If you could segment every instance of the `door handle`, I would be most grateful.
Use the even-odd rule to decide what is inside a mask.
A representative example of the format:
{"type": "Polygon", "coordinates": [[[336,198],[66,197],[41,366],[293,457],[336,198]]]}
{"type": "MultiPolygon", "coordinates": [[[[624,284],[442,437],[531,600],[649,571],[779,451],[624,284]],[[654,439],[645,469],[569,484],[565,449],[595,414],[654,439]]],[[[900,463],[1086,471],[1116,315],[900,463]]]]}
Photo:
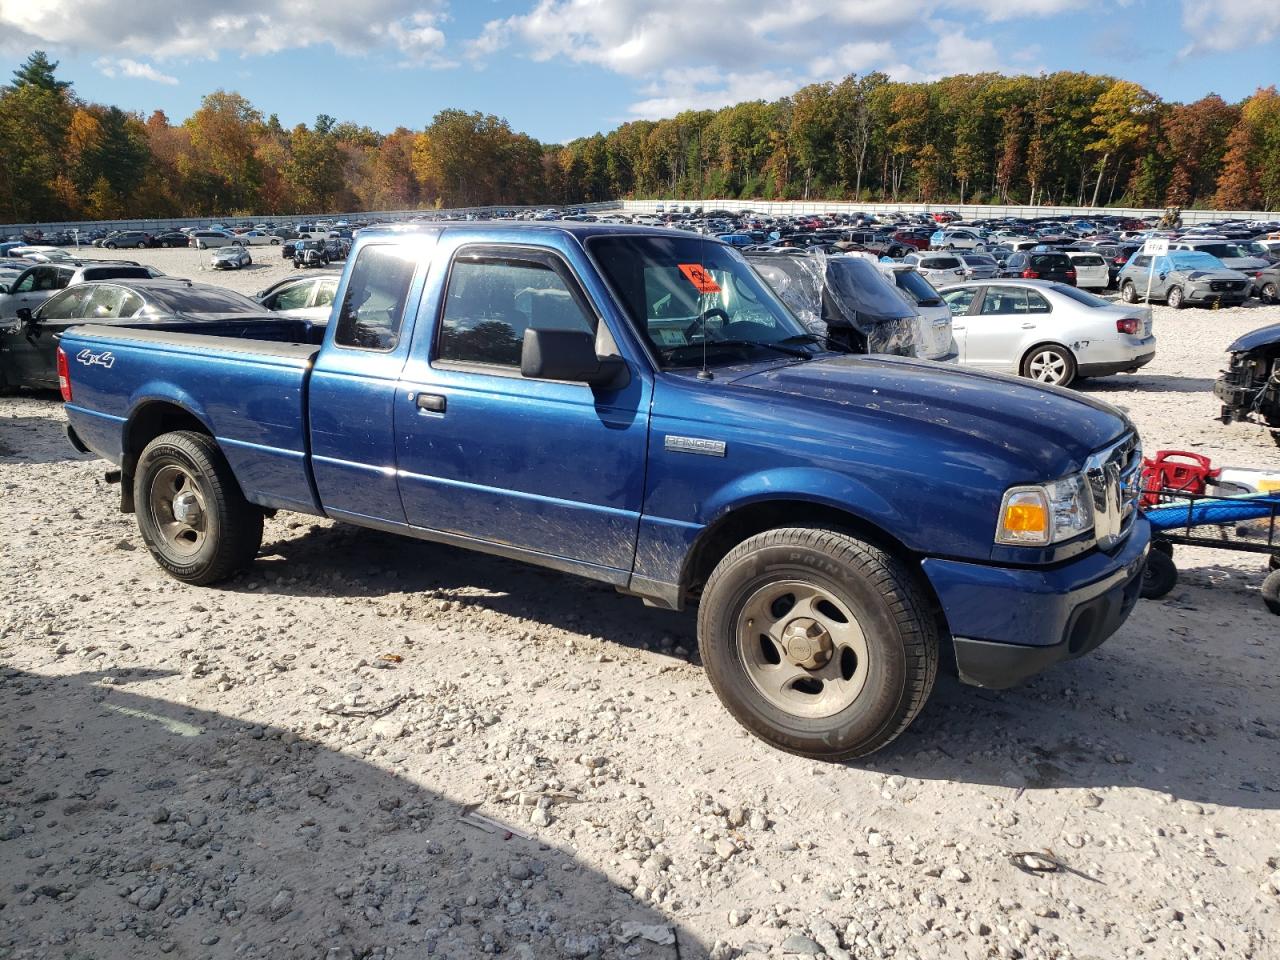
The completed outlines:
{"type": "Polygon", "coordinates": [[[963,325],[957,325],[953,324],[952,328],[954,332],[955,331],[962,331],[967,328],[963,325]]]}
{"type": "Polygon", "coordinates": [[[446,411],[447,403],[446,396],[424,393],[417,394],[415,402],[418,409],[423,411],[442,414],[446,411]]]}
{"type": "Polygon", "coordinates": [[[1034,329],[1037,325],[1033,323],[1024,323],[1020,325],[1022,329],[1034,329]]]}

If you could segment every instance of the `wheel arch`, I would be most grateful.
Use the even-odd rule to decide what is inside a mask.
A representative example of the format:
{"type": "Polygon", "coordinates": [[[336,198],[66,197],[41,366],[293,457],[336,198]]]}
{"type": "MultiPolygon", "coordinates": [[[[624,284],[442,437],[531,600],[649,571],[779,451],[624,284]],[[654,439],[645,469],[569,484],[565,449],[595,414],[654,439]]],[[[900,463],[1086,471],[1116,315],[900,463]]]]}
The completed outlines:
{"type": "Polygon", "coordinates": [[[1073,350],[1067,345],[1058,340],[1050,339],[1041,339],[1034,341],[1021,352],[1017,367],[1020,375],[1024,375],[1022,372],[1031,356],[1034,352],[1045,347],[1056,347],[1061,349],[1070,357],[1078,369],[1079,362],[1078,358],[1073,350]]]}
{"type": "Polygon", "coordinates": [[[122,438],[121,483],[121,511],[128,513],[134,511],[133,492],[133,478],[139,458],[146,446],[159,436],[174,431],[185,430],[214,436],[212,429],[203,419],[182,403],[172,398],[160,397],[143,399],[136,404],[125,423],[122,438]]]}

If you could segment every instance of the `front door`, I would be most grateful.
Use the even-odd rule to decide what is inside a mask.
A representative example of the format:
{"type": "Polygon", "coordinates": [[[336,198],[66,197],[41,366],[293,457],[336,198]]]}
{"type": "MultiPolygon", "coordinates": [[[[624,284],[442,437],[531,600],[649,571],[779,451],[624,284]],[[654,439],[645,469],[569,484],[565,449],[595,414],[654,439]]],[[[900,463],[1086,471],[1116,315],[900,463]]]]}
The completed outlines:
{"type": "Polygon", "coordinates": [[[1013,370],[1019,362],[1019,345],[1029,336],[1033,336],[1037,318],[1031,315],[1028,300],[1029,291],[1025,288],[997,286],[986,286],[975,315],[968,316],[964,358],[966,364],[993,370],[1013,370]]]}
{"type": "Polygon", "coordinates": [[[618,352],[609,328],[586,293],[570,260],[574,252],[510,245],[465,245],[465,236],[454,236],[451,243],[442,242],[430,293],[422,301],[440,309],[436,318],[420,317],[418,328],[435,335],[416,340],[397,395],[395,415],[401,496],[410,525],[614,571],[631,571],[644,486],[649,385],[632,363],[627,385],[614,389],[521,377],[520,357],[524,331],[530,328],[592,331],[600,355],[618,352]]]}

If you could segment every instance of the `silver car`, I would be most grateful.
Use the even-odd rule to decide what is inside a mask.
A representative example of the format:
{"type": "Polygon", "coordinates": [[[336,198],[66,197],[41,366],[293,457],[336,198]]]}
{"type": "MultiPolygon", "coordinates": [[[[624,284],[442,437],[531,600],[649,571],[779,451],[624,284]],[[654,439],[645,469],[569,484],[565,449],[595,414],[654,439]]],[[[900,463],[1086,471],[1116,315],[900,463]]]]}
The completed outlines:
{"type": "Polygon", "coordinates": [[[210,265],[216,269],[239,269],[252,263],[252,259],[247,249],[241,246],[227,246],[215,250],[211,256],[210,265]]]}
{"type": "Polygon", "coordinates": [[[992,371],[1017,374],[1043,383],[1065,386],[1082,377],[1099,377],[1135,371],[1153,360],[1156,345],[1149,306],[1118,305],[1071,286],[1048,281],[1001,279],[953,285],[939,291],[953,313],[953,331],[960,352],[959,363],[992,371]]]}
{"type": "Polygon", "coordinates": [[[910,254],[903,258],[903,262],[912,265],[935,287],[967,280],[964,263],[957,254],[924,252],[910,254]]]}
{"type": "Polygon", "coordinates": [[[1162,300],[1175,309],[1191,304],[1240,305],[1248,299],[1253,278],[1239,271],[1227,269],[1216,257],[1200,250],[1170,250],[1169,254],[1153,258],[1139,249],[1117,275],[1117,279],[1122,301],[1133,304],[1146,298],[1149,290],[1151,300],[1162,300]]]}
{"type": "Polygon", "coordinates": [[[1265,269],[1270,262],[1262,255],[1263,251],[1258,245],[1248,242],[1238,242],[1217,238],[1194,239],[1185,238],[1171,244],[1171,249],[1196,251],[1206,253],[1220,260],[1224,267],[1250,275],[1258,270],[1265,269]]]}
{"type": "Polygon", "coordinates": [[[293,277],[280,281],[255,295],[255,299],[267,309],[285,315],[316,321],[327,321],[330,317],[333,299],[340,276],[339,272],[323,272],[309,275],[301,278],[293,277]]]}
{"type": "Polygon", "coordinates": [[[960,259],[964,265],[966,280],[975,280],[990,279],[998,276],[1000,271],[999,265],[992,255],[970,253],[961,253],[960,259]]]}

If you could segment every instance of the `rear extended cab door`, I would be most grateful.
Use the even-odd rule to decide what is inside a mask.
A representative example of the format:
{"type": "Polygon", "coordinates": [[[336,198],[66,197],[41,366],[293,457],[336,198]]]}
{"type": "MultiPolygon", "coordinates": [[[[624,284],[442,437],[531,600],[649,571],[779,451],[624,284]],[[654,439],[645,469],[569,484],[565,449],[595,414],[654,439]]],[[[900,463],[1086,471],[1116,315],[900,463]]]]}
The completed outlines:
{"type": "Polygon", "coordinates": [[[409,352],[412,326],[439,234],[438,230],[374,238],[358,248],[337,289],[334,312],[327,326],[324,342],[310,377],[308,402],[312,469],[319,500],[328,516],[366,525],[404,527],[406,522],[397,482],[394,419],[397,384],[409,352]]]}

